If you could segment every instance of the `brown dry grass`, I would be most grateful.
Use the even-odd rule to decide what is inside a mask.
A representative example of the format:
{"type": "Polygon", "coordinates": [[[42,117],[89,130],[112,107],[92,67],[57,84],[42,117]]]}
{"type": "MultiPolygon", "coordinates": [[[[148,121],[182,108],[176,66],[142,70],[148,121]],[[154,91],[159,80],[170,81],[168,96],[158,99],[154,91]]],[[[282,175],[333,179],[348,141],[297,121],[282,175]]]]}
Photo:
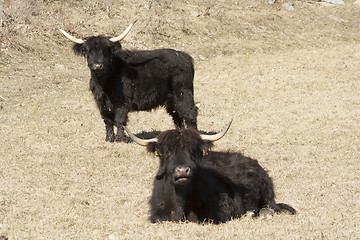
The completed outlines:
{"type": "MultiPolygon", "coordinates": [[[[282,0],[273,6],[268,6],[262,1],[148,1],[140,0],[114,1],[80,1],[0,0],[0,4],[6,9],[7,20],[1,25],[0,40],[0,184],[0,234],[13,239],[286,239],[358,239],[360,235],[360,50],[360,8],[354,8],[350,0],[345,7],[326,8],[313,1],[294,1],[296,10],[292,12],[281,9],[282,0]],[[269,218],[256,218],[244,217],[220,225],[185,223],[150,224],[148,220],[148,200],[151,193],[152,180],[157,167],[157,159],[135,144],[104,143],[105,132],[103,124],[88,88],[89,73],[84,61],[71,53],[71,45],[56,29],[61,27],[80,37],[98,33],[116,35],[136,18],[138,22],[123,43],[124,48],[151,49],[161,47],[171,47],[189,52],[196,59],[195,98],[199,103],[199,128],[206,131],[219,130],[233,117],[234,121],[227,135],[215,145],[216,150],[237,150],[257,159],[270,172],[275,184],[278,201],[291,204],[299,211],[298,216],[278,215],[269,218]],[[197,11],[200,17],[193,17],[190,11],[197,11]]],[[[173,128],[170,117],[160,109],[149,113],[130,113],[129,128],[136,133],[173,128]]]]}

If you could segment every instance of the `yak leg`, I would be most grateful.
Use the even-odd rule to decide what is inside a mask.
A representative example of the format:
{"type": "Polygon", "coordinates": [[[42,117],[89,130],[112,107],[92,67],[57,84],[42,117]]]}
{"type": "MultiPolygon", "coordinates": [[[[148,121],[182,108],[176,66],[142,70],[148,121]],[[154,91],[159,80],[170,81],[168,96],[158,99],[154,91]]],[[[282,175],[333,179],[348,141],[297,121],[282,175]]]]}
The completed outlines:
{"type": "Polygon", "coordinates": [[[115,138],[113,121],[110,121],[106,119],[104,119],[105,126],[106,130],[106,136],[105,141],[112,142],[114,142],[115,138]]]}
{"type": "Polygon", "coordinates": [[[106,130],[106,136],[105,141],[113,142],[115,139],[114,128],[114,115],[108,108],[106,102],[106,98],[103,92],[102,93],[99,89],[92,86],[93,81],[90,81],[90,88],[93,94],[98,108],[101,116],[104,121],[106,130]]]}
{"type": "Polygon", "coordinates": [[[181,129],[179,128],[184,128],[184,122],[183,118],[181,118],[178,112],[176,112],[173,99],[172,101],[171,99],[166,105],[166,109],[170,116],[172,116],[173,121],[176,127],[176,128],[181,129]]]}
{"type": "Polygon", "coordinates": [[[102,117],[104,120],[106,131],[106,136],[105,141],[114,142],[115,138],[114,129],[114,125],[113,114],[109,111],[104,108],[103,108],[99,110],[102,117]]]}
{"type": "Polygon", "coordinates": [[[181,119],[184,119],[187,127],[197,129],[197,107],[196,107],[194,102],[193,95],[190,90],[184,90],[174,96],[174,100],[175,104],[174,103],[175,110],[178,114],[181,119]]]}
{"type": "Polygon", "coordinates": [[[123,126],[126,126],[126,123],[128,119],[128,111],[126,107],[121,107],[116,109],[115,119],[115,123],[117,128],[117,133],[115,137],[115,141],[120,142],[124,142],[128,143],[131,142],[131,139],[125,135],[124,131],[123,126]]]}

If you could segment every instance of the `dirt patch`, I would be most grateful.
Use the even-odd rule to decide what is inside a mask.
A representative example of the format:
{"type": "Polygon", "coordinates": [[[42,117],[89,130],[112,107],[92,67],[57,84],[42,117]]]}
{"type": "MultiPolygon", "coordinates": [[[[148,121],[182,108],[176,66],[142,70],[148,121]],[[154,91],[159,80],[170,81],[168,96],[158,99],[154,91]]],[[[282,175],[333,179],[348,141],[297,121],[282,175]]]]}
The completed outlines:
{"type": "MultiPolygon", "coordinates": [[[[212,238],[225,239],[243,238],[250,239],[306,239],[310,238],[333,239],[356,239],[360,234],[359,174],[360,138],[360,37],[360,9],[349,2],[340,7],[325,7],[314,1],[293,1],[295,10],[287,11],[282,6],[285,0],[269,6],[265,1],[105,1],[34,1],[0,1],[5,13],[1,23],[0,44],[0,235],[13,239],[117,239],[178,239],[186,237],[194,239],[212,238]],[[84,60],[72,54],[71,45],[58,30],[59,26],[79,38],[95,34],[118,35],[135,19],[139,20],[123,42],[123,47],[131,49],[150,49],[168,47],[186,51],[194,57],[196,66],[195,83],[195,98],[199,105],[198,127],[203,131],[218,131],[233,117],[234,121],[226,137],[215,144],[215,150],[236,150],[258,160],[270,173],[274,181],[278,201],[288,203],[298,210],[298,216],[276,215],[271,218],[254,219],[247,217],[216,226],[209,224],[177,223],[149,224],[148,201],[158,160],[136,144],[105,143],[105,129],[88,87],[89,73],[84,60]]],[[[128,126],[135,133],[166,130],[174,127],[170,118],[162,108],[151,112],[130,113],[128,126]]]]}

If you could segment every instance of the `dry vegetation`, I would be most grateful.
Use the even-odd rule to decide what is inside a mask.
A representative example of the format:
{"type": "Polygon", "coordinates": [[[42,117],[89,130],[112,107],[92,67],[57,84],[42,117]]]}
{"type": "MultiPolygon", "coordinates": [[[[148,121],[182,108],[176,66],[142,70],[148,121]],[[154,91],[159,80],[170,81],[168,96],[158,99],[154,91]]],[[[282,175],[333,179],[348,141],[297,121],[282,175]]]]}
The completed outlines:
{"type": "MultiPolygon", "coordinates": [[[[356,8],[351,0],[343,7],[324,7],[315,1],[294,1],[295,11],[286,11],[281,6],[282,0],[271,6],[260,0],[248,1],[212,0],[178,1],[112,0],[108,1],[0,0],[0,4],[5,10],[5,17],[1,20],[0,47],[0,235],[13,239],[268,239],[360,239],[360,8],[356,8]],[[199,105],[199,129],[206,131],[218,131],[233,117],[234,121],[227,135],[215,145],[217,150],[237,150],[257,159],[270,173],[274,181],[278,201],[289,203],[299,211],[298,215],[276,215],[270,218],[256,218],[244,217],[220,225],[185,223],[151,224],[148,220],[148,200],[151,193],[152,180],[158,164],[157,159],[135,144],[106,143],[104,126],[88,88],[89,73],[85,61],[73,55],[70,44],[56,29],[60,27],[79,37],[97,34],[118,35],[135,19],[139,20],[123,43],[124,48],[150,49],[168,47],[186,51],[194,57],[196,63],[195,98],[199,105]]],[[[171,118],[160,108],[154,112],[130,113],[129,128],[135,133],[165,130],[173,127],[171,118]]]]}

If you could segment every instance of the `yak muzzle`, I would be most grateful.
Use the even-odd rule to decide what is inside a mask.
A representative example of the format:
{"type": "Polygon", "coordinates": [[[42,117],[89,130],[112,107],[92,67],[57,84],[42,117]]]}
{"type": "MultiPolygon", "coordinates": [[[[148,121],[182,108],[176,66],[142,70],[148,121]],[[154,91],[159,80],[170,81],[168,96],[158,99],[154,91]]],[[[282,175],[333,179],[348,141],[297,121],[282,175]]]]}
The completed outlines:
{"type": "Polygon", "coordinates": [[[180,185],[186,184],[189,182],[190,182],[192,175],[191,167],[184,167],[180,166],[182,167],[175,167],[174,172],[173,170],[173,175],[174,183],[180,185]]]}
{"type": "Polygon", "coordinates": [[[90,67],[91,71],[102,71],[104,69],[104,65],[102,63],[99,63],[95,64],[91,64],[90,67]]]}

